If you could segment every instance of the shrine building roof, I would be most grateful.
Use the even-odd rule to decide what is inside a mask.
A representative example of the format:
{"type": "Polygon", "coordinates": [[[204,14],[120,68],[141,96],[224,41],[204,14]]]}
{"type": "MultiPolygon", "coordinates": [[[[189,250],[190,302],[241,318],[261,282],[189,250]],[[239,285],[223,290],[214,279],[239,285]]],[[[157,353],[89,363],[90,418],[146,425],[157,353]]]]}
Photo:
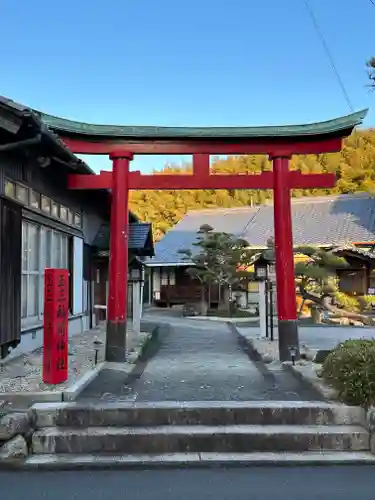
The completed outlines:
{"type": "MultiPolygon", "coordinates": [[[[292,200],[292,217],[294,245],[314,245],[325,247],[358,244],[375,246],[375,197],[365,193],[358,194],[304,198],[296,198],[292,200]]],[[[179,223],[166,234],[155,246],[155,257],[147,261],[149,265],[155,266],[162,265],[184,265],[184,260],[179,250],[189,248],[195,252],[193,244],[196,240],[199,227],[204,224],[210,225],[215,231],[231,233],[248,241],[251,246],[265,249],[267,240],[273,236],[273,206],[269,204],[259,206],[249,207],[199,210],[188,212],[179,223]]]]}

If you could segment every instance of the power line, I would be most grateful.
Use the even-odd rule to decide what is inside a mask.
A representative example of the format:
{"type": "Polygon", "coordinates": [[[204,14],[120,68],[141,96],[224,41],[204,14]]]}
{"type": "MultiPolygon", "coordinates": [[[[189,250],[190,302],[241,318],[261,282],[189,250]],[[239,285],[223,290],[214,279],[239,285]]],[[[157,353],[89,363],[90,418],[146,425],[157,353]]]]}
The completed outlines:
{"type": "MultiPolygon", "coordinates": [[[[317,20],[309,0],[304,0],[305,5],[307,9],[313,24],[316,32],[331,65],[333,71],[335,75],[341,89],[344,97],[350,109],[353,113],[354,109],[352,103],[346,90],[345,86],[338,70],[336,66],[332,55],[329,49],[328,45],[320,28],[317,20]]],[[[370,0],[373,4],[375,7],[375,0],[370,0]]]]}
{"type": "Polygon", "coordinates": [[[375,0],[369,0],[374,7],[375,7],[375,0]]]}

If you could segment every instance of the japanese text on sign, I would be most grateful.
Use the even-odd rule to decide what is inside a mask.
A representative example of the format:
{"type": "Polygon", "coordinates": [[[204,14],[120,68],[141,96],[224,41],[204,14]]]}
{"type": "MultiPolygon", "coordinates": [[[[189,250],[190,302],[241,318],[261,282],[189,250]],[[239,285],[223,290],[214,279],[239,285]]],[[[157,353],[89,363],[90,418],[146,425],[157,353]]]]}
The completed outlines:
{"type": "Polygon", "coordinates": [[[69,313],[68,290],[68,271],[64,269],[45,269],[45,290],[44,313],[44,339],[43,362],[43,382],[49,384],[58,384],[67,380],[68,376],[68,319],[69,313]]]}

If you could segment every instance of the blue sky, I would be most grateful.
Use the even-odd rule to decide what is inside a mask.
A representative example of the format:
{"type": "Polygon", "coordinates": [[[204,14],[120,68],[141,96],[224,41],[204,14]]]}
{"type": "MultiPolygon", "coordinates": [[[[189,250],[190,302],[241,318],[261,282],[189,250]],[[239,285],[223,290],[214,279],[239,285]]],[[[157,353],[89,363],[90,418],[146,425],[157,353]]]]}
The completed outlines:
{"type": "MultiPolygon", "coordinates": [[[[311,22],[303,0],[65,0],[61,2],[42,0],[2,0],[0,39],[2,50],[0,70],[0,94],[52,114],[85,122],[141,125],[185,125],[220,126],[299,123],[324,120],[349,113],[349,109],[311,22]]],[[[369,0],[310,0],[315,13],[355,109],[370,107],[375,101],[375,93],[368,92],[365,61],[375,54],[374,36],[375,8],[369,0]]],[[[180,157],[136,157],[132,168],[148,171],[180,157]]],[[[111,166],[109,160],[104,157],[85,158],[95,170],[111,166]]],[[[375,114],[370,112],[365,125],[375,125],[375,114]]]]}

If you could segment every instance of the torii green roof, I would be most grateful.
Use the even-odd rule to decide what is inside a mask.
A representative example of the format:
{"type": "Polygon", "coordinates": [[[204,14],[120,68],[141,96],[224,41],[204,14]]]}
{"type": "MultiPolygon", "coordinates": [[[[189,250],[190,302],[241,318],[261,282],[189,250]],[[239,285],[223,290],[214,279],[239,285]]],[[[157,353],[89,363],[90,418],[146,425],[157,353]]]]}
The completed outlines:
{"type": "Polygon", "coordinates": [[[315,123],[299,125],[267,126],[243,127],[172,127],[105,125],[83,123],[62,118],[35,111],[49,128],[60,134],[94,136],[113,138],[123,138],[144,139],[148,138],[159,139],[184,139],[239,139],[269,137],[293,137],[324,135],[333,134],[346,131],[350,131],[356,126],[361,124],[369,109],[365,109],[349,115],[326,121],[315,123]]]}

